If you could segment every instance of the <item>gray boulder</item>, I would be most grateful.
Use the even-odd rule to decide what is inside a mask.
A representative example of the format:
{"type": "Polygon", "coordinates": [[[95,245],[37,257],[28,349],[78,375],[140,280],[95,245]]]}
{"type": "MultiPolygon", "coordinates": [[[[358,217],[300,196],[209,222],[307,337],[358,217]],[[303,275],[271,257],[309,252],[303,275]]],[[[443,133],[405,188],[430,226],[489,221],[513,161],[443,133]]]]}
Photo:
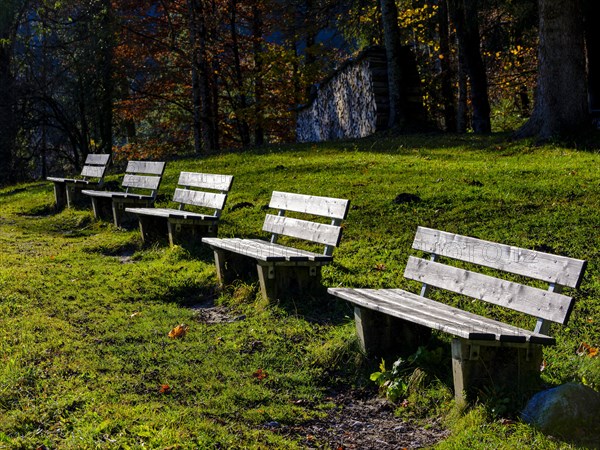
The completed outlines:
{"type": "Polygon", "coordinates": [[[576,383],[568,383],[558,387],[537,393],[530,400],[522,412],[522,417],[524,421],[538,428],[545,433],[551,435],[571,440],[590,440],[600,439],[600,393],[586,386],[576,383]]]}

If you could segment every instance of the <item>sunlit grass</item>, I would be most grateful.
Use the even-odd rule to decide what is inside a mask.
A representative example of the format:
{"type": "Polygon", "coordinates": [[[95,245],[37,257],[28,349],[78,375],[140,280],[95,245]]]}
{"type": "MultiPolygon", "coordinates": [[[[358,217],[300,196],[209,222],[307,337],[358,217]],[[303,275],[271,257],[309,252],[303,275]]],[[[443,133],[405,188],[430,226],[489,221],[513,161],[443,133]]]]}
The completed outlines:
{"type": "MultiPolygon", "coordinates": [[[[142,246],[138,230],[118,230],[108,223],[96,222],[88,208],[53,212],[52,186],[47,182],[0,189],[0,444],[0,448],[168,448],[298,448],[296,440],[264,427],[270,421],[292,426],[321,415],[329,406],[325,393],[332,384],[371,386],[367,374],[379,364],[358,354],[351,318],[352,309],[334,298],[302,299],[270,305],[259,298],[256,285],[241,283],[219,294],[211,253],[200,248],[142,246]],[[230,321],[204,324],[190,306],[211,301],[228,308],[230,321]],[[167,332],[182,322],[190,327],[183,339],[168,339],[167,332]]],[[[180,170],[232,174],[236,177],[219,230],[221,236],[262,236],[262,221],[273,189],[351,199],[351,208],[334,263],[322,270],[325,285],[416,288],[401,277],[416,227],[420,225],[588,260],[589,264],[569,326],[552,328],[559,344],[545,352],[545,380],[554,384],[586,376],[591,384],[600,379],[596,367],[574,353],[581,341],[600,346],[600,291],[599,262],[600,186],[598,154],[551,146],[533,148],[524,143],[506,143],[498,137],[474,138],[435,136],[419,136],[268,148],[250,152],[168,162],[159,204],[169,204],[180,170]],[[418,196],[418,202],[393,202],[402,192],[418,196]]],[[[442,445],[449,448],[471,445],[477,439],[496,448],[510,444],[535,448],[550,448],[548,438],[519,423],[505,440],[496,423],[477,410],[455,424],[457,432],[442,445]]],[[[120,174],[112,174],[108,180],[120,180],[120,174]]]]}

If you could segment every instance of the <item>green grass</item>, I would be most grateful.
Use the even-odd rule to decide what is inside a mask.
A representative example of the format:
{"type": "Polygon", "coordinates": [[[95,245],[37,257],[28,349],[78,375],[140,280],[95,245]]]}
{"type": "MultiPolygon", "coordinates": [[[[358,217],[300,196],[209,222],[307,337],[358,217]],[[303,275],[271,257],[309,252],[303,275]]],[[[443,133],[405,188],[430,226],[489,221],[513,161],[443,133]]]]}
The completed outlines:
{"type": "MultiPolygon", "coordinates": [[[[88,208],[54,213],[51,183],[33,183],[0,189],[0,448],[178,448],[300,448],[302,441],[264,428],[269,420],[292,426],[323,415],[330,406],[326,390],[333,385],[375,388],[367,377],[380,363],[358,354],[349,305],[332,298],[309,298],[269,305],[260,299],[256,285],[240,283],[219,295],[211,253],[199,248],[142,247],[138,230],[124,231],[94,220],[88,208]],[[240,320],[215,324],[203,323],[189,306],[214,299],[240,320]],[[180,323],[190,326],[183,339],[168,339],[167,332],[180,323]],[[260,368],[268,375],[262,380],[255,375],[260,368]]],[[[600,389],[600,364],[594,359],[577,356],[576,349],[581,342],[600,347],[600,157],[597,152],[505,142],[501,137],[462,137],[425,135],[399,138],[377,138],[329,144],[270,147],[250,152],[168,162],[159,204],[169,204],[180,170],[232,174],[236,177],[219,230],[220,236],[263,236],[261,226],[272,189],[351,199],[351,208],[334,263],[322,270],[325,285],[418,288],[401,277],[416,227],[420,225],[588,260],[589,264],[569,326],[552,328],[558,344],[545,350],[546,369],[542,376],[549,385],[578,379],[600,389]],[[392,202],[399,193],[418,194],[420,202],[400,204],[392,202]],[[231,208],[245,201],[251,206],[231,208]]],[[[423,401],[412,413],[398,409],[404,417],[423,419],[443,413],[454,432],[439,448],[555,448],[565,445],[520,423],[503,426],[484,403],[456,419],[446,395],[428,409],[423,401]]],[[[509,313],[502,318],[528,327],[531,323],[509,313]]]]}

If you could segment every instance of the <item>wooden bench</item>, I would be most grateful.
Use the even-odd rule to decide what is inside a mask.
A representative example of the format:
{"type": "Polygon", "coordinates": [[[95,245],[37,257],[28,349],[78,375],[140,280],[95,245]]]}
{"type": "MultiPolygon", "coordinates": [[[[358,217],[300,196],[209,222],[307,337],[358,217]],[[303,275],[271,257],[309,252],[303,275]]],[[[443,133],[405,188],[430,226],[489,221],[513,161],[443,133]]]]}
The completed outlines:
{"type": "Polygon", "coordinates": [[[103,185],[106,172],[110,159],[110,154],[88,154],[80,175],[81,178],[70,178],[48,177],[46,179],[54,183],[54,189],[56,208],[58,210],[62,209],[66,206],[71,208],[75,202],[78,195],[83,189],[88,188],[100,189],[103,185]]]}
{"type": "Polygon", "coordinates": [[[254,239],[219,238],[203,238],[202,242],[208,244],[214,251],[219,282],[222,287],[232,281],[233,276],[242,272],[240,268],[248,261],[256,263],[262,294],[266,299],[271,300],[295,290],[301,292],[320,288],[321,266],[331,263],[333,250],[339,243],[341,236],[341,222],[347,216],[349,200],[273,191],[269,206],[278,210],[278,215],[266,214],[263,230],[272,233],[270,241],[254,239]],[[317,253],[276,243],[280,235],[309,241],[324,245],[324,253],[317,253]],[[287,211],[328,218],[331,223],[323,223],[284,216],[287,211]]]}
{"type": "Polygon", "coordinates": [[[138,216],[142,239],[146,244],[162,234],[168,233],[170,245],[174,245],[181,237],[188,241],[207,236],[217,236],[218,222],[232,184],[233,176],[227,175],[185,172],[181,172],[178,182],[179,187],[175,189],[173,201],[179,203],[178,208],[126,208],[125,211],[138,216]],[[186,206],[196,208],[212,209],[211,213],[204,213],[185,210],[186,206]],[[198,189],[207,189],[218,192],[207,192],[198,189]]]}
{"type": "Polygon", "coordinates": [[[160,186],[166,163],[162,162],[128,161],[126,172],[121,185],[126,191],[104,191],[84,190],[82,193],[89,196],[92,201],[94,216],[98,219],[111,216],[109,211],[112,211],[113,224],[120,228],[126,207],[149,207],[154,204],[159,186],[160,186]]]}
{"type": "MultiPolygon", "coordinates": [[[[431,254],[431,260],[410,256],[404,274],[406,278],[423,283],[419,295],[399,289],[370,289],[330,288],[327,292],[355,304],[356,327],[362,349],[369,354],[411,353],[426,342],[433,328],[454,335],[451,346],[455,395],[458,403],[464,402],[471,389],[493,381],[525,391],[538,381],[542,358],[542,346],[555,344],[555,339],[549,335],[550,322],[566,325],[573,306],[572,298],[560,293],[563,287],[578,288],[586,266],[585,261],[486,241],[427,228],[418,227],[412,248],[431,254]],[[517,311],[531,316],[532,331],[517,327],[430,299],[434,287],[449,291],[517,311]],[[538,280],[550,284],[547,290],[435,261],[441,257],[449,262],[456,260],[513,274],[538,280]]],[[[494,316],[505,313],[502,309],[492,307],[485,314],[494,316]]]]}

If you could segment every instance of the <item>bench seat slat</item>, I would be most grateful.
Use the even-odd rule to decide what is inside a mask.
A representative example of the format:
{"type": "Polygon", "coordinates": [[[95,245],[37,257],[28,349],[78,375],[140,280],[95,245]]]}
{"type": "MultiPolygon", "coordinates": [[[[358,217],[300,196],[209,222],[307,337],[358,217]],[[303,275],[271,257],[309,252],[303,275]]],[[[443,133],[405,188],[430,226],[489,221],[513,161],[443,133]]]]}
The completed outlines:
{"type": "Polygon", "coordinates": [[[550,345],[555,343],[554,338],[515,327],[464,311],[400,289],[383,289],[377,290],[369,289],[329,288],[329,293],[361,306],[379,311],[392,316],[411,321],[430,328],[446,332],[462,338],[473,340],[495,340],[503,342],[527,342],[550,345]]]}
{"type": "Polygon", "coordinates": [[[345,219],[347,214],[349,201],[344,199],[315,196],[283,192],[277,191],[273,191],[269,206],[272,208],[309,214],[332,218],[341,220],[345,219]]]}
{"type": "Polygon", "coordinates": [[[251,241],[258,243],[262,246],[272,249],[284,252],[291,255],[302,256],[307,258],[311,261],[316,261],[329,262],[333,260],[332,256],[316,253],[305,250],[284,246],[276,243],[271,243],[256,239],[248,239],[251,241]]]}
{"type": "Polygon", "coordinates": [[[413,244],[413,248],[427,252],[460,260],[548,282],[575,288],[579,287],[586,265],[586,261],[542,252],[524,249],[508,245],[496,243],[419,226],[413,244]]]}
{"type": "Polygon", "coordinates": [[[122,199],[140,199],[138,200],[147,199],[153,199],[152,195],[135,194],[118,191],[114,192],[110,191],[83,190],[82,193],[89,196],[94,197],[111,198],[115,200],[122,199]]]}
{"type": "Polygon", "coordinates": [[[79,183],[84,184],[95,184],[98,182],[94,181],[87,180],[81,179],[65,178],[53,177],[48,177],[47,180],[49,181],[61,183],[70,183],[75,184],[79,183]]]}
{"type": "Polygon", "coordinates": [[[218,216],[203,214],[168,208],[126,208],[125,211],[135,214],[168,218],[194,219],[199,220],[218,220],[218,216]]]}
{"type": "Polygon", "coordinates": [[[293,237],[331,246],[338,246],[341,236],[341,227],[337,226],[298,219],[282,216],[278,216],[267,214],[264,221],[263,230],[271,233],[293,237]]]}
{"type": "Polygon", "coordinates": [[[572,298],[564,295],[516,283],[482,274],[443,264],[410,256],[404,273],[405,277],[433,286],[471,297],[537,317],[563,324],[567,322],[572,308],[572,298]]]}
{"type": "Polygon", "coordinates": [[[331,261],[330,257],[306,251],[271,243],[265,241],[249,239],[227,238],[203,238],[202,242],[207,244],[213,247],[252,257],[260,261],[271,262],[283,261],[296,262],[326,262],[331,261]]]}

